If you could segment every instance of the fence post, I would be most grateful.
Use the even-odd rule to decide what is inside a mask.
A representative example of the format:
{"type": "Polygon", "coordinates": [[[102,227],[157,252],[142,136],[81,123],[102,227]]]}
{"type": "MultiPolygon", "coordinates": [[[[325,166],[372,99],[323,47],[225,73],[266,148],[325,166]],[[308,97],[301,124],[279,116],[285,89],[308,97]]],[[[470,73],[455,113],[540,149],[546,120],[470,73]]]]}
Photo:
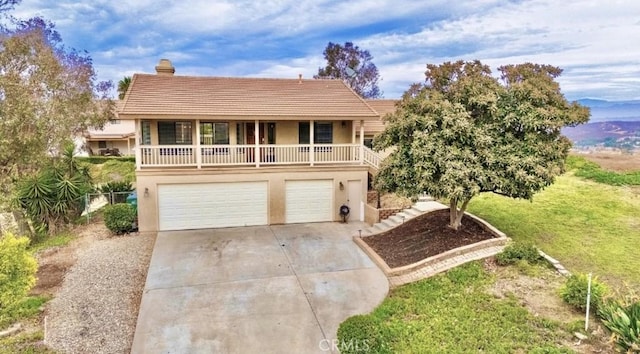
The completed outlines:
{"type": "Polygon", "coordinates": [[[89,202],[90,198],[88,197],[89,195],[89,193],[85,193],[85,211],[87,218],[87,226],[90,222],[90,207],[89,202]]]}

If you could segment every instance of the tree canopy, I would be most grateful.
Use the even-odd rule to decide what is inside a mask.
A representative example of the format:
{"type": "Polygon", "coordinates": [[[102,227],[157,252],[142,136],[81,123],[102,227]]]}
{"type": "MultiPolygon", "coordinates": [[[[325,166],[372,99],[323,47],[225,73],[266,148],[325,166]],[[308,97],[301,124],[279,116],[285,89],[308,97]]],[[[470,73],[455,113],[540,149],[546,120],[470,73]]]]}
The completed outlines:
{"type": "Polygon", "coordinates": [[[323,78],[336,79],[342,79],[357,93],[364,98],[378,98],[383,95],[378,86],[378,82],[380,78],[376,65],[372,62],[373,58],[368,50],[364,50],[355,45],[351,42],[345,42],[344,46],[339,44],[329,42],[323,54],[327,62],[327,66],[318,69],[318,74],[313,77],[317,79],[323,78]]]}
{"type": "MultiPolygon", "coordinates": [[[[98,82],[89,55],[65,47],[53,24],[41,18],[33,18],[25,21],[12,20],[12,28],[5,27],[0,30],[0,184],[0,195],[7,193],[19,178],[38,169],[48,158],[52,152],[61,151],[63,144],[90,126],[100,127],[113,116],[114,102],[108,98],[111,82],[98,82]]],[[[16,1],[3,1],[0,6],[14,5],[16,1]]]]}
{"type": "Polygon", "coordinates": [[[562,173],[571,142],[561,134],[561,128],[587,122],[590,114],[588,108],[566,101],[556,80],[563,70],[556,67],[529,63],[499,67],[500,79],[493,77],[490,68],[479,61],[468,62],[458,61],[427,66],[425,83],[412,86],[399,101],[395,112],[386,116],[386,129],[374,141],[375,149],[396,148],[384,162],[375,180],[376,188],[385,191],[394,191],[407,196],[413,196],[425,192],[437,198],[448,199],[451,208],[450,227],[459,229],[464,211],[472,197],[483,192],[492,192],[510,197],[531,199],[536,192],[553,183],[554,177],[562,173]]]}
{"type": "Polygon", "coordinates": [[[131,81],[132,78],[130,76],[126,76],[118,82],[117,91],[118,89],[118,97],[120,100],[124,99],[126,92],[127,92],[130,85],[131,81]]]}

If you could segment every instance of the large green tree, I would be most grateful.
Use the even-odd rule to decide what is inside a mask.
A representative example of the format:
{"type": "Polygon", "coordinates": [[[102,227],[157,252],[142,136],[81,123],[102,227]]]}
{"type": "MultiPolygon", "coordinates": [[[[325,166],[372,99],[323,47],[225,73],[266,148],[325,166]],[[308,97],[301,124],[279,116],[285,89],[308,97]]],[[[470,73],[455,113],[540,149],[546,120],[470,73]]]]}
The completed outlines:
{"type": "Polygon", "coordinates": [[[374,141],[375,149],[396,148],[384,162],[375,180],[376,188],[385,191],[393,191],[410,197],[425,192],[435,197],[448,200],[450,208],[450,227],[457,230],[461,225],[461,219],[471,198],[482,192],[491,192],[509,197],[531,199],[536,192],[553,183],[554,177],[562,173],[571,143],[561,132],[561,128],[588,122],[589,110],[575,103],[569,103],[562,94],[556,79],[561,73],[561,69],[552,66],[532,64],[510,65],[499,67],[500,79],[492,77],[490,68],[479,61],[468,62],[459,61],[427,66],[425,84],[412,86],[402,97],[395,112],[386,117],[387,128],[374,141]]]}
{"type": "Polygon", "coordinates": [[[39,17],[24,21],[16,21],[0,30],[0,197],[9,193],[17,180],[36,171],[45,164],[51,155],[62,150],[64,142],[71,139],[89,126],[101,127],[113,114],[115,104],[108,97],[111,87],[110,82],[97,82],[91,58],[87,55],[65,47],[51,23],[39,17]]]}
{"type": "Polygon", "coordinates": [[[329,42],[323,53],[324,57],[327,62],[326,67],[318,69],[318,74],[314,78],[342,79],[357,93],[364,98],[378,98],[383,95],[378,86],[378,82],[380,78],[376,65],[372,62],[373,58],[368,50],[364,50],[355,45],[351,42],[347,42],[343,45],[329,42]]]}

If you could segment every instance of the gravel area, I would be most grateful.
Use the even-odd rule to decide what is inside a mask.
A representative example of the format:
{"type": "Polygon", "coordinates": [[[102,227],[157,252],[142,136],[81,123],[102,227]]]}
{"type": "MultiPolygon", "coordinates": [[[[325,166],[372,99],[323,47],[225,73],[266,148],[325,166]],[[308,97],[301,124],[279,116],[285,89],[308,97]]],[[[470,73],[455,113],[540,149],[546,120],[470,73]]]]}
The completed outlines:
{"type": "Polygon", "coordinates": [[[110,237],[102,225],[97,225],[83,233],[78,241],[77,260],[75,264],[66,275],[63,283],[55,298],[48,305],[46,315],[45,341],[52,349],[65,353],[129,353],[137,320],[138,309],[155,238],[155,234],[136,234],[110,237]]]}

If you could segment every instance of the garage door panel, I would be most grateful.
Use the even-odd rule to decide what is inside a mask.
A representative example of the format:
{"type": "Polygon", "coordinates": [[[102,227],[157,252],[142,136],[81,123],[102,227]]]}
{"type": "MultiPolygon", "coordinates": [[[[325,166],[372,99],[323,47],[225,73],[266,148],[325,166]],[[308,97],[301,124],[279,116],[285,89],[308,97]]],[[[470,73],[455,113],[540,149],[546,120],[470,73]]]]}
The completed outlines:
{"type": "Polygon", "coordinates": [[[258,225],[264,225],[268,223],[267,193],[268,187],[267,182],[234,182],[226,183],[187,184],[179,185],[160,185],[158,189],[159,225],[159,230],[177,230],[258,225]]]}
{"type": "Polygon", "coordinates": [[[333,180],[304,180],[302,181],[285,181],[285,217],[286,223],[318,222],[333,221],[333,180]]]}

